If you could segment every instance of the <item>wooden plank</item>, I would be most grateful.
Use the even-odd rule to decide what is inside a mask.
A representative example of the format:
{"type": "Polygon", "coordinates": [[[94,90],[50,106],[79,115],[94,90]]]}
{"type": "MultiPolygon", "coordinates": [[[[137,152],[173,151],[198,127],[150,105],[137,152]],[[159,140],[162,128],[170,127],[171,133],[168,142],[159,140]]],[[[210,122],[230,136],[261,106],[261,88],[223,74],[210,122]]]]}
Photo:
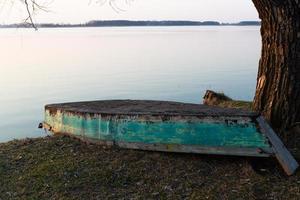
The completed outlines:
{"type": "Polygon", "coordinates": [[[276,157],[279,162],[288,176],[293,175],[299,166],[299,164],[298,163],[287,149],[279,138],[274,131],[262,116],[261,116],[257,118],[257,122],[258,122],[261,129],[261,132],[265,134],[271,143],[276,157]]]}
{"type": "Polygon", "coordinates": [[[273,154],[272,149],[268,149],[246,148],[239,148],[231,147],[233,148],[225,147],[211,147],[195,146],[189,145],[167,144],[151,144],[139,143],[121,142],[117,142],[115,143],[118,147],[122,148],[131,149],[141,150],[154,151],[166,152],[185,153],[207,154],[214,155],[222,155],[237,156],[258,157],[269,157],[273,154]]]}
{"type": "Polygon", "coordinates": [[[178,102],[162,101],[140,100],[104,100],[100,101],[78,102],[47,105],[44,108],[53,114],[59,111],[67,112],[82,113],[104,114],[107,115],[141,115],[178,116],[187,116],[210,117],[217,117],[221,116],[234,117],[256,117],[259,115],[258,113],[240,109],[228,108],[223,108],[214,106],[210,106],[199,104],[182,103],[178,102]]]}

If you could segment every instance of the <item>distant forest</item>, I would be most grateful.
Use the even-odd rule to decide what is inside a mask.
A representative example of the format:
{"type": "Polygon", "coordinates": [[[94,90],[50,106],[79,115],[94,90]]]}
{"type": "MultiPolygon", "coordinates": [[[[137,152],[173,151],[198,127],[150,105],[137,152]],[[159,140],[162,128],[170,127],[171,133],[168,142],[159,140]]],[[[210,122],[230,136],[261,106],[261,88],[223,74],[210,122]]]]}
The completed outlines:
{"type": "MultiPolygon", "coordinates": [[[[39,28],[44,28],[67,27],[118,27],[141,26],[260,26],[262,22],[258,21],[242,21],[238,23],[222,23],[215,21],[202,21],[204,22],[196,21],[141,21],[119,20],[94,20],[83,24],[62,24],[46,23],[34,24],[39,28]]],[[[25,23],[20,23],[18,24],[0,25],[0,28],[27,28],[31,27],[31,24],[25,23]]]]}

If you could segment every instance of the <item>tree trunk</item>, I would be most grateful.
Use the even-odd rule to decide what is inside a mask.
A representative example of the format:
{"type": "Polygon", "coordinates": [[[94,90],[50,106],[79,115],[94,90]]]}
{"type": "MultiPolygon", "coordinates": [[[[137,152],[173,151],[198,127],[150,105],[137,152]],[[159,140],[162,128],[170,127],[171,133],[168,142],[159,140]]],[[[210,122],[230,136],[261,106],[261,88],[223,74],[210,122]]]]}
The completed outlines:
{"type": "Polygon", "coordinates": [[[253,0],[254,4],[257,9],[262,22],[261,30],[262,40],[262,52],[259,67],[256,92],[254,100],[254,109],[262,113],[271,124],[274,129],[280,133],[285,140],[291,137],[290,129],[295,126],[299,125],[300,121],[300,0],[253,0]]]}

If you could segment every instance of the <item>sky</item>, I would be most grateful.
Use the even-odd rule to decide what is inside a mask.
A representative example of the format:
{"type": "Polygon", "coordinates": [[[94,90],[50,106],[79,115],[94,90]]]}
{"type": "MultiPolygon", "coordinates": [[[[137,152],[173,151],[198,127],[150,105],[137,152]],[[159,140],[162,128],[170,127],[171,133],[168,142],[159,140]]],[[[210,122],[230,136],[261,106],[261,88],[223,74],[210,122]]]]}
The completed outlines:
{"type": "MultiPolygon", "coordinates": [[[[118,19],[127,20],[195,20],[199,21],[212,20],[222,22],[237,22],[247,20],[258,20],[258,15],[251,0],[112,0],[113,4],[110,6],[108,0],[35,0],[40,4],[45,6],[48,12],[42,11],[38,11],[34,16],[35,23],[84,23],[91,20],[114,20],[118,19]]],[[[0,0],[0,24],[17,23],[22,22],[26,17],[26,13],[24,7],[20,2],[20,0],[0,0]]]]}

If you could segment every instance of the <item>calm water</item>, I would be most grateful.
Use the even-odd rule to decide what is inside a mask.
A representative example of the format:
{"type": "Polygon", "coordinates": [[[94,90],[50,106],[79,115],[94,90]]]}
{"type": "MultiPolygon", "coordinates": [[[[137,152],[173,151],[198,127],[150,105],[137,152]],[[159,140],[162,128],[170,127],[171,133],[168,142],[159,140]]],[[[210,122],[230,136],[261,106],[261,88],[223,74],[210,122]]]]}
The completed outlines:
{"type": "Polygon", "coordinates": [[[105,99],[141,99],[170,100],[197,103],[202,102],[202,97],[206,89],[211,89],[224,92],[234,98],[248,100],[253,98],[255,86],[257,69],[261,47],[259,27],[132,27],[128,28],[87,28],[65,29],[41,29],[36,32],[30,29],[0,29],[0,52],[1,56],[0,75],[0,142],[18,138],[44,136],[43,132],[37,129],[38,123],[43,120],[43,108],[45,104],[60,102],[105,99]]]}

